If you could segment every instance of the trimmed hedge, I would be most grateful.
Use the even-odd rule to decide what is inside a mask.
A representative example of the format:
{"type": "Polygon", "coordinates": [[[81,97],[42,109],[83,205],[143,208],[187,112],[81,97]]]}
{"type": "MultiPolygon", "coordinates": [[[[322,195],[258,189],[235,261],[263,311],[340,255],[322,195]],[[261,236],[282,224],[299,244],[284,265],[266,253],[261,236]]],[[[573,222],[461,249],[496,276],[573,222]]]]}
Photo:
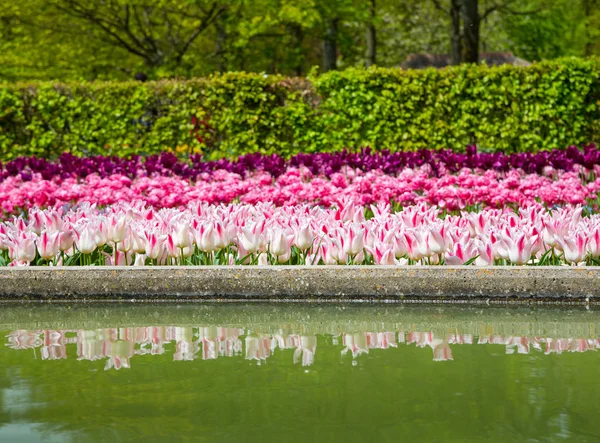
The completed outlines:
{"type": "Polygon", "coordinates": [[[475,142],[484,151],[519,152],[545,150],[595,140],[600,131],[600,60],[568,58],[521,67],[492,67],[469,65],[438,70],[408,71],[386,68],[352,69],[304,79],[241,73],[231,73],[203,79],[162,81],[145,83],[121,82],[62,84],[0,84],[0,159],[7,160],[24,154],[54,158],[64,151],[79,155],[110,155],[151,154],[166,150],[185,152],[203,151],[210,158],[233,157],[251,152],[276,153],[286,156],[299,152],[335,151],[369,145],[377,149],[412,150],[425,147],[462,149],[475,142]]]}

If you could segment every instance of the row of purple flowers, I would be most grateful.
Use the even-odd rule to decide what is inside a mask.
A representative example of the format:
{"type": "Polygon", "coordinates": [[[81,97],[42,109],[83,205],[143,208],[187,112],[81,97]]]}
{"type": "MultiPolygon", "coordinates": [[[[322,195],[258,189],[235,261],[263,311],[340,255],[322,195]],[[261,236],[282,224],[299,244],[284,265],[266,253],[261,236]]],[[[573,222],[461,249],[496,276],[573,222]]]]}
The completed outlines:
{"type": "Polygon", "coordinates": [[[571,172],[578,164],[589,169],[600,164],[600,150],[592,143],[580,149],[574,146],[535,153],[515,153],[511,154],[478,152],[477,146],[469,146],[463,154],[449,150],[431,150],[425,149],[413,152],[374,151],[367,147],[357,152],[350,152],[297,154],[289,159],[276,155],[248,154],[233,160],[204,161],[201,155],[193,155],[187,160],[181,160],[171,153],[143,157],[138,155],[127,158],[97,156],[80,158],[66,152],[55,161],[34,157],[20,157],[0,165],[0,181],[8,177],[20,175],[23,180],[30,180],[34,173],[39,173],[44,179],[85,177],[94,173],[104,177],[120,174],[135,178],[141,176],[176,176],[193,180],[202,174],[209,174],[219,169],[243,175],[258,170],[263,170],[275,177],[282,175],[290,167],[306,167],[315,175],[329,175],[341,171],[344,166],[360,169],[364,171],[379,170],[392,175],[396,174],[406,167],[413,168],[429,165],[433,175],[438,176],[445,173],[458,171],[464,168],[491,170],[505,172],[514,169],[521,169],[527,173],[541,173],[547,167],[571,172]]]}

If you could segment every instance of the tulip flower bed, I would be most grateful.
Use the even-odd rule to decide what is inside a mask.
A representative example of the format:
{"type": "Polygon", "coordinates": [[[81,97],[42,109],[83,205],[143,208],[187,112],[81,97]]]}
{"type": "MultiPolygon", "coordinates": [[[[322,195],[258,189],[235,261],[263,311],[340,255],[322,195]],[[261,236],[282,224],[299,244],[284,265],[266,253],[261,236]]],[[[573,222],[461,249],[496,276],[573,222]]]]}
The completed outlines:
{"type": "Polygon", "coordinates": [[[475,146],[468,148],[466,155],[449,151],[383,152],[300,154],[287,161],[278,156],[247,155],[234,161],[203,162],[199,156],[192,156],[189,162],[180,161],[171,154],[125,159],[101,157],[79,158],[65,153],[55,164],[42,159],[23,157],[5,164],[0,174],[0,211],[5,214],[19,213],[33,207],[54,207],[89,202],[104,206],[120,202],[142,201],[156,208],[180,207],[192,203],[247,203],[272,202],[278,205],[315,204],[327,207],[340,204],[350,199],[363,205],[381,202],[392,203],[397,207],[422,203],[436,205],[451,211],[466,209],[478,210],[484,207],[519,207],[537,205],[587,204],[596,207],[600,185],[600,151],[592,144],[579,151],[576,147],[533,154],[495,154],[477,153],[475,146]]]}
{"type": "Polygon", "coordinates": [[[203,161],[202,155],[191,155],[189,161],[179,160],[174,154],[166,153],[144,157],[135,156],[128,158],[93,156],[89,157],[78,157],[64,152],[55,163],[44,158],[21,157],[0,165],[0,181],[12,177],[19,177],[27,181],[38,175],[47,181],[56,178],[84,178],[93,174],[105,178],[115,175],[122,175],[132,179],[140,177],[175,176],[194,181],[203,179],[214,172],[230,172],[246,177],[257,171],[267,172],[275,178],[285,174],[289,168],[307,168],[312,175],[330,175],[349,168],[366,172],[378,170],[388,175],[396,175],[406,168],[413,169],[428,166],[431,174],[438,177],[448,173],[455,173],[465,168],[507,172],[517,169],[530,174],[534,173],[541,174],[549,170],[571,171],[584,169],[597,170],[600,165],[600,152],[594,144],[588,144],[581,150],[574,146],[564,150],[557,149],[535,153],[520,153],[510,154],[477,152],[476,146],[469,146],[464,154],[447,150],[422,150],[411,152],[372,151],[367,148],[357,153],[349,152],[298,154],[287,160],[280,156],[254,154],[244,155],[235,160],[203,161]]]}
{"type": "Polygon", "coordinates": [[[122,203],[99,209],[94,205],[84,204],[66,211],[30,209],[26,219],[20,216],[0,224],[0,264],[13,266],[26,265],[212,265],[277,264],[300,265],[338,264],[421,265],[592,265],[600,263],[600,215],[583,216],[581,206],[569,206],[554,211],[532,207],[514,211],[506,209],[489,209],[476,213],[463,212],[459,215],[443,215],[441,209],[421,204],[394,213],[389,203],[365,207],[351,203],[339,208],[324,208],[305,205],[278,207],[270,203],[217,205],[193,204],[185,208],[156,210],[138,202],[134,204],[122,203]]]}
{"type": "Polygon", "coordinates": [[[325,207],[338,206],[349,200],[365,205],[380,202],[393,204],[395,208],[422,203],[439,206],[450,212],[460,210],[479,210],[485,207],[499,208],[504,207],[548,206],[568,204],[584,204],[596,209],[600,182],[595,172],[578,170],[569,172],[549,171],[548,175],[530,174],[517,170],[507,172],[462,170],[456,174],[432,175],[429,165],[416,169],[405,169],[395,175],[387,175],[378,170],[366,172],[349,168],[327,176],[315,176],[305,167],[288,169],[276,178],[267,172],[256,172],[246,177],[222,170],[207,174],[195,182],[178,177],[163,176],[132,178],[119,174],[103,178],[93,174],[82,179],[57,177],[45,180],[38,174],[28,180],[18,177],[9,177],[0,183],[0,210],[6,214],[17,214],[32,208],[58,207],[88,202],[104,206],[122,202],[142,201],[155,208],[175,208],[194,203],[230,204],[238,202],[252,204],[271,202],[279,206],[305,204],[321,205],[325,207]]]}

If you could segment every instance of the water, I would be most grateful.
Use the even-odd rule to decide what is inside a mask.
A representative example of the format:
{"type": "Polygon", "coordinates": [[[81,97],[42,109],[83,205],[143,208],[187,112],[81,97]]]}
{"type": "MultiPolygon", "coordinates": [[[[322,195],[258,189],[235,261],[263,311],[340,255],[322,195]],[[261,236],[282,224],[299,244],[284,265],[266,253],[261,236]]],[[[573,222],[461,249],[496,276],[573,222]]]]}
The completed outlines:
{"type": "Polygon", "coordinates": [[[0,350],[0,441],[207,441],[430,442],[600,442],[599,412],[600,384],[600,313],[579,309],[565,310],[397,306],[281,305],[208,305],[164,305],[70,306],[28,305],[0,306],[0,323],[4,345],[0,350]]]}

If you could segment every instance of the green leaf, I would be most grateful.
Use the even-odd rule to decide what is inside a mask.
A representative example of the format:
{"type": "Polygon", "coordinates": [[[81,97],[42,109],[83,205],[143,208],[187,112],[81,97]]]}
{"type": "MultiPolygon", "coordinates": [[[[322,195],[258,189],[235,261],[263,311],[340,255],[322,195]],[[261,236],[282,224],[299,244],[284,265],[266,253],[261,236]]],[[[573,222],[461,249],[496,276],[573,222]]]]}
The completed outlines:
{"type": "Polygon", "coordinates": [[[463,263],[464,266],[470,265],[475,262],[476,259],[479,258],[480,255],[477,255],[468,260],[463,263]]]}

